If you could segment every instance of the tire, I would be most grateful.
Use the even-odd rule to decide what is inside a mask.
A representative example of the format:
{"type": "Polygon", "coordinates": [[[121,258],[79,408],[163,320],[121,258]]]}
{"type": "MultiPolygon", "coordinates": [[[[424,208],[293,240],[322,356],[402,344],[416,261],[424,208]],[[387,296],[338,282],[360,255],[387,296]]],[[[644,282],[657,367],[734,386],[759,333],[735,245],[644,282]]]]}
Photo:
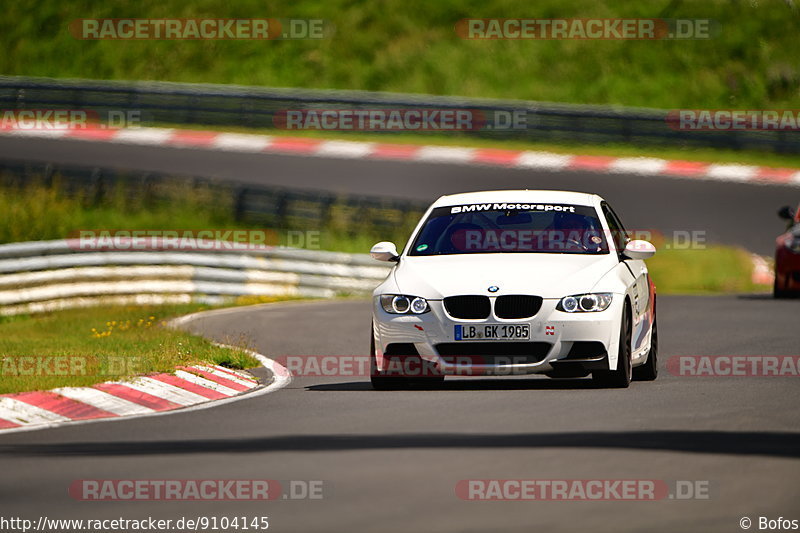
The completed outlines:
{"type": "MultiPolygon", "coordinates": [[[[444,375],[412,378],[413,377],[391,376],[387,376],[377,368],[376,354],[374,338],[374,331],[371,331],[370,348],[370,378],[373,389],[382,391],[389,390],[402,390],[417,387],[432,388],[437,386],[444,382],[444,375]]],[[[423,364],[428,363],[423,360],[423,364]]]]}
{"type": "Polygon", "coordinates": [[[778,278],[776,275],[773,286],[773,295],[775,299],[782,299],[787,298],[791,295],[789,291],[782,289],[778,287],[778,278]]]}
{"type": "Polygon", "coordinates": [[[657,321],[654,317],[652,329],[651,346],[645,364],[633,368],[633,378],[638,381],[652,381],[656,379],[658,375],[658,358],[657,360],[658,348],[657,321]]]}
{"type": "Polygon", "coordinates": [[[631,324],[630,313],[626,305],[623,314],[620,330],[619,353],[617,360],[617,369],[613,370],[601,370],[593,372],[592,378],[598,386],[605,388],[628,388],[632,379],[631,354],[631,324]]]}

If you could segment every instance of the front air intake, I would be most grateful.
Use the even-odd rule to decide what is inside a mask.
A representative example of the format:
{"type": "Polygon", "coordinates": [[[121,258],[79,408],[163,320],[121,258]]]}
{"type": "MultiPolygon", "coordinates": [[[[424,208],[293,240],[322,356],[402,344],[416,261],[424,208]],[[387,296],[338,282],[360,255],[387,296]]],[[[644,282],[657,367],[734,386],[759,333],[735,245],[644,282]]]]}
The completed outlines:
{"type": "Polygon", "coordinates": [[[547,356],[552,346],[549,342],[487,342],[465,342],[443,343],[434,346],[442,359],[450,364],[460,364],[501,366],[512,364],[533,364],[541,362],[547,356]]]}

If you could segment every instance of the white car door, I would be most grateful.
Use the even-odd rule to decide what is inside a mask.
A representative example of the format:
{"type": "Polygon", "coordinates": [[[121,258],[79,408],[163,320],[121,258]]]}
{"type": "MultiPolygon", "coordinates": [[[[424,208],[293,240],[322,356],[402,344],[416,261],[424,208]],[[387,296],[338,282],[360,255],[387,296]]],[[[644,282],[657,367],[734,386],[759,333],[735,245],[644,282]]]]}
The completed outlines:
{"type": "MultiPolygon", "coordinates": [[[[632,355],[635,359],[649,344],[647,338],[650,331],[650,325],[647,320],[647,311],[649,307],[649,292],[648,271],[644,261],[628,258],[620,255],[621,264],[629,273],[632,281],[630,291],[633,312],[632,343],[632,355]]],[[[612,237],[618,250],[622,250],[630,239],[619,218],[607,203],[603,202],[602,207],[604,216],[612,233],[612,237]]]]}

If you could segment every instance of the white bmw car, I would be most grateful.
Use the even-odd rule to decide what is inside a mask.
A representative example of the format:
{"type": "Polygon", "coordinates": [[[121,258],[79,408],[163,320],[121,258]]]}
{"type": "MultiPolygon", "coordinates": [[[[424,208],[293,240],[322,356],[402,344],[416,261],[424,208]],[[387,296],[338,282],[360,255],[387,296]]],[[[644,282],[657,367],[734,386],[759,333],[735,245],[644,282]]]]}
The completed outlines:
{"type": "Polygon", "coordinates": [[[598,195],[574,192],[538,190],[502,190],[445,195],[429,206],[401,254],[391,242],[380,242],[371,249],[372,258],[396,263],[386,280],[373,293],[371,380],[375,389],[401,388],[412,383],[439,383],[447,374],[456,376],[533,374],[541,373],[551,377],[584,377],[590,375],[602,387],[627,387],[633,379],[654,380],[657,376],[656,292],[644,261],[655,254],[655,247],[647,241],[631,240],[611,207],[598,195]]]}

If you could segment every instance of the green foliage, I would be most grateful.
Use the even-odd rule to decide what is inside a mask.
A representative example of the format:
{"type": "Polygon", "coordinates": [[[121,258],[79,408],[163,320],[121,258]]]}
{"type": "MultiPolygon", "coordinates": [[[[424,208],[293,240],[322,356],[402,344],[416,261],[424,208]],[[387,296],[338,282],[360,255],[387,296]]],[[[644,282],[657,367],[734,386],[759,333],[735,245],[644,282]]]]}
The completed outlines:
{"type": "Polygon", "coordinates": [[[739,248],[723,246],[712,246],[702,249],[670,249],[662,246],[654,257],[646,262],[659,294],[743,293],[772,288],[753,284],[751,278],[753,267],[749,252],[739,248]]]}
{"type": "Polygon", "coordinates": [[[41,0],[32,2],[7,2],[0,26],[3,44],[0,66],[1,74],[105,79],[186,81],[286,87],[356,89],[672,108],[798,108],[800,68],[796,55],[796,30],[800,17],[792,3],[779,0],[660,0],[645,2],[634,0],[540,0],[534,3],[519,0],[460,0],[308,1],[288,4],[272,0],[199,0],[189,3],[172,0],[142,0],[134,5],[118,2],[41,0]],[[336,26],[335,35],[324,40],[250,41],[93,41],[73,39],[68,30],[68,22],[80,18],[123,18],[127,17],[156,18],[207,17],[274,18],[322,18],[336,26]],[[610,40],[462,40],[455,34],[454,25],[459,19],[484,17],[567,18],[709,18],[717,21],[718,32],[709,40],[618,41],[610,40]]]}
{"type": "MultiPolygon", "coordinates": [[[[176,366],[204,362],[219,364],[233,368],[245,368],[257,366],[258,362],[241,349],[220,348],[200,337],[165,327],[165,319],[203,308],[197,305],[168,305],[148,307],[126,306],[79,309],[36,315],[18,317],[0,322],[0,394],[30,390],[44,390],[61,386],[83,386],[155,372],[172,372],[176,366]],[[32,368],[23,357],[34,357],[37,362],[32,368]]],[[[237,343],[244,349],[246,343],[237,343]]]]}
{"type": "Polygon", "coordinates": [[[84,229],[186,229],[233,228],[237,227],[232,218],[231,198],[212,194],[210,189],[179,181],[161,184],[150,195],[135,187],[113,186],[102,195],[88,189],[79,189],[67,194],[56,176],[52,184],[34,180],[21,187],[6,184],[0,186],[0,210],[4,215],[0,220],[0,243],[67,238],[71,233],[84,229]]]}
{"type": "Polygon", "coordinates": [[[110,187],[101,195],[90,189],[77,189],[68,194],[57,177],[52,182],[30,181],[23,186],[0,184],[0,235],[0,243],[69,238],[81,230],[229,230],[246,229],[267,231],[268,244],[364,253],[378,240],[393,240],[402,246],[421,213],[405,213],[396,208],[369,206],[358,208],[339,202],[333,204],[326,220],[304,219],[298,216],[289,218],[287,227],[279,227],[255,218],[239,221],[234,217],[233,192],[222,186],[214,189],[177,179],[159,184],[148,192],[138,189],[136,183],[120,183],[110,187]],[[364,221],[382,222],[378,226],[364,221]]]}

